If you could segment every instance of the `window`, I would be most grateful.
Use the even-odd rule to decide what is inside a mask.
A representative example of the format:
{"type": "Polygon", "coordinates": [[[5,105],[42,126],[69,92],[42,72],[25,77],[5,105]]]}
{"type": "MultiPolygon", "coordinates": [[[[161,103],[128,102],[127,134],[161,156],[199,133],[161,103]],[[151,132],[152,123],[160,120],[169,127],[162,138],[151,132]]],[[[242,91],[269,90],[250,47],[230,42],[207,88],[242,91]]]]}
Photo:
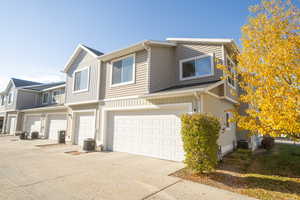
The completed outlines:
{"type": "Polygon", "coordinates": [[[5,96],[3,95],[1,96],[0,97],[0,106],[3,106],[5,102],[5,96]]]}
{"type": "Polygon", "coordinates": [[[8,95],[8,104],[12,104],[13,100],[13,92],[10,92],[8,95]]]}
{"type": "Polygon", "coordinates": [[[58,101],[58,96],[60,95],[60,91],[59,90],[55,90],[54,92],[53,90],[52,97],[52,103],[57,103],[58,101]]]}
{"type": "Polygon", "coordinates": [[[230,129],[230,114],[231,113],[227,112],[225,114],[225,125],[226,129],[230,129]]]}
{"type": "Polygon", "coordinates": [[[86,69],[82,69],[74,72],[74,84],[73,91],[75,92],[79,92],[88,91],[89,79],[89,68],[84,68],[86,69]]]}
{"type": "Polygon", "coordinates": [[[214,68],[213,55],[209,54],[211,55],[204,55],[196,57],[183,60],[180,61],[180,78],[181,80],[185,80],[197,78],[202,77],[209,76],[213,75],[214,68]]]}
{"type": "Polygon", "coordinates": [[[234,76],[232,77],[228,77],[227,80],[228,83],[231,87],[236,88],[236,83],[235,79],[236,77],[236,73],[234,69],[235,65],[235,64],[228,56],[227,58],[227,65],[229,72],[234,76]]]}
{"type": "Polygon", "coordinates": [[[42,96],[42,104],[47,104],[48,102],[49,97],[49,93],[43,93],[42,96]]]}
{"type": "Polygon", "coordinates": [[[134,66],[134,55],[115,61],[112,62],[112,85],[116,85],[129,84],[134,82],[134,75],[135,71],[134,66]]]}

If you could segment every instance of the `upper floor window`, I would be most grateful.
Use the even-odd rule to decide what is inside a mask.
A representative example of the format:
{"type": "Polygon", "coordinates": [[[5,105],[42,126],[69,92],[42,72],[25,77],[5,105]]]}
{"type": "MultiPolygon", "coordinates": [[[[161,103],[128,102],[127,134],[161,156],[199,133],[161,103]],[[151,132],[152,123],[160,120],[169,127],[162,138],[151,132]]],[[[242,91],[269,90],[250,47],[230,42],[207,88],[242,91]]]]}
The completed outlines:
{"type": "Polygon", "coordinates": [[[81,92],[88,91],[89,83],[89,67],[82,69],[80,69],[74,72],[74,80],[73,91],[76,92],[81,92]]]}
{"type": "Polygon", "coordinates": [[[13,100],[13,92],[10,92],[8,95],[8,104],[12,104],[13,100]]]}
{"type": "Polygon", "coordinates": [[[60,95],[60,91],[58,90],[54,90],[52,93],[52,103],[57,103],[58,101],[58,96],[60,95]]]}
{"type": "Polygon", "coordinates": [[[180,61],[180,80],[186,80],[203,77],[210,76],[214,74],[214,66],[213,55],[211,54],[207,55],[204,55],[186,59],[180,61]]]}
{"type": "Polygon", "coordinates": [[[131,55],[124,58],[119,59],[112,62],[112,80],[111,85],[114,86],[120,85],[133,83],[134,82],[135,70],[135,60],[134,55],[131,55]]]}
{"type": "Polygon", "coordinates": [[[42,104],[47,104],[49,99],[49,93],[47,92],[48,93],[43,93],[42,96],[42,104]]]}
{"type": "Polygon", "coordinates": [[[0,104],[2,107],[5,103],[5,96],[3,95],[1,96],[0,97],[0,104]]]}
{"type": "Polygon", "coordinates": [[[229,76],[227,79],[228,84],[229,84],[231,87],[236,88],[236,83],[235,79],[236,77],[236,73],[234,69],[235,65],[235,64],[228,56],[227,59],[227,66],[229,71],[232,75],[233,76],[229,76]]]}

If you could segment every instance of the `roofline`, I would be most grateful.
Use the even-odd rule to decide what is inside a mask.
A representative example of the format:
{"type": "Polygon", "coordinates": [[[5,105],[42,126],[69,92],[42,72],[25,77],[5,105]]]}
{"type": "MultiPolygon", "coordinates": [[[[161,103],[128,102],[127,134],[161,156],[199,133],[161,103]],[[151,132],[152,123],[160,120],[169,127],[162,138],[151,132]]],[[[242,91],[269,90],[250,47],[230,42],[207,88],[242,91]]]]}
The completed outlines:
{"type": "Polygon", "coordinates": [[[75,49],[72,54],[67,61],[64,67],[64,68],[63,72],[66,73],[70,67],[70,65],[74,58],[78,52],[79,49],[82,49],[86,51],[92,55],[92,56],[96,58],[99,56],[97,55],[93,52],[87,48],[83,45],[82,44],[78,44],[76,48],[75,49]]]}
{"type": "Polygon", "coordinates": [[[154,45],[163,46],[172,47],[176,46],[176,44],[168,42],[151,40],[146,40],[139,42],[124,48],[119,49],[102,55],[98,57],[99,60],[106,61],[114,58],[117,57],[121,56],[125,54],[130,53],[134,51],[145,49],[147,46],[148,45],[154,45]]]}
{"type": "Polygon", "coordinates": [[[234,39],[222,38],[166,38],[167,41],[174,42],[174,43],[179,42],[196,42],[203,43],[220,44],[232,44],[237,51],[238,49],[238,52],[241,52],[239,47],[235,41],[234,39]]]}
{"type": "Polygon", "coordinates": [[[42,90],[43,91],[47,91],[56,89],[65,87],[66,85],[67,84],[64,84],[60,85],[49,88],[42,90]]]}
{"type": "Polygon", "coordinates": [[[193,95],[196,92],[206,92],[222,84],[224,84],[224,80],[220,80],[220,81],[211,84],[206,87],[202,88],[197,88],[197,86],[193,86],[195,87],[191,89],[182,90],[178,91],[164,91],[156,93],[148,94],[140,96],[140,98],[152,99],[156,98],[165,97],[171,97],[181,95],[183,96],[189,94],[193,95]]]}

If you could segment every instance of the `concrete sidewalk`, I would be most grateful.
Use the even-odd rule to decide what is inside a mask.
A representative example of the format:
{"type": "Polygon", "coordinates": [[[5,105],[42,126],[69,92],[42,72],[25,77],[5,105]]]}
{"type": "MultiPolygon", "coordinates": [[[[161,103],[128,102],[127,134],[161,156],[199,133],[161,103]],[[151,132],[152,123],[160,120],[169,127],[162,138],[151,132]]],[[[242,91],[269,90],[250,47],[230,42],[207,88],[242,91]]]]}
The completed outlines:
{"type": "Polygon", "coordinates": [[[0,199],[10,199],[55,200],[82,199],[87,200],[91,199],[115,200],[126,199],[135,200],[150,199],[171,200],[175,199],[192,200],[213,200],[217,199],[228,200],[247,200],[253,199],[248,197],[200,184],[182,180],[176,177],[168,176],[169,174],[181,169],[184,165],[180,163],[127,154],[128,153],[108,152],[99,152],[77,155],[71,155],[63,152],[79,149],[73,145],[46,147],[41,148],[35,146],[39,144],[46,144],[48,141],[19,141],[12,137],[0,137],[0,199]]]}

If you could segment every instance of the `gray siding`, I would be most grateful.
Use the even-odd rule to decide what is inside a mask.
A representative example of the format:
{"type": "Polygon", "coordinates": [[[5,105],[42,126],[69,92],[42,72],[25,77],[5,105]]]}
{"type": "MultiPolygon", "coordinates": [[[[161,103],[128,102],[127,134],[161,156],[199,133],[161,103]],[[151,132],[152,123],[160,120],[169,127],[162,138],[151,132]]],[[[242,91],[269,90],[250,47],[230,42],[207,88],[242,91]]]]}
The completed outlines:
{"type": "Polygon", "coordinates": [[[88,53],[82,50],[79,54],[76,60],[75,60],[67,73],[66,84],[66,103],[77,103],[86,101],[97,100],[98,98],[98,84],[99,84],[98,80],[99,74],[98,75],[99,65],[99,61],[88,53]],[[75,70],[84,68],[86,67],[90,67],[89,80],[89,90],[86,92],[77,93],[73,93],[73,74],[75,70]]]}
{"type": "Polygon", "coordinates": [[[206,54],[213,53],[214,57],[217,61],[217,62],[221,62],[223,60],[223,56],[222,45],[201,44],[192,43],[188,43],[184,44],[181,43],[177,44],[175,55],[176,55],[176,65],[174,69],[176,82],[177,85],[196,83],[218,80],[223,74],[222,70],[216,68],[216,62],[215,65],[214,72],[214,76],[193,79],[191,80],[187,80],[181,81],[179,77],[179,66],[180,68],[179,62],[180,60],[194,57],[206,54]]]}
{"type": "Polygon", "coordinates": [[[17,101],[17,109],[20,109],[26,107],[32,107],[38,105],[39,95],[40,94],[36,92],[32,92],[26,91],[18,90],[17,101]]]}
{"type": "Polygon", "coordinates": [[[148,78],[148,54],[146,50],[142,50],[144,51],[140,51],[136,52],[135,57],[135,83],[113,87],[111,87],[111,63],[107,62],[102,63],[101,68],[102,69],[101,74],[101,79],[100,77],[101,83],[101,87],[100,88],[101,94],[100,99],[113,98],[122,97],[126,96],[139,95],[143,94],[148,93],[149,89],[148,78]]]}
{"type": "Polygon", "coordinates": [[[222,70],[221,70],[216,67],[217,63],[223,62],[223,50],[222,45],[216,45],[193,43],[180,43],[175,47],[171,48],[161,47],[151,47],[150,71],[149,75],[150,81],[149,80],[150,88],[150,92],[154,92],[162,89],[177,85],[182,85],[189,84],[206,82],[211,81],[220,80],[223,74],[222,70]],[[211,53],[214,55],[215,61],[214,75],[212,76],[192,79],[190,80],[180,80],[180,60],[194,57],[211,53]]]}
{"type": "Polygon", "coordinates": [[[149,75],[150,83],[150,93],[153,92],[169,87],[175,84],[176,83],[176,79],[174,71],[176,67],[175,60],[175,49],[174,47],[168,48],[170,47],[151,47],[150,71],[149,75]]]}

